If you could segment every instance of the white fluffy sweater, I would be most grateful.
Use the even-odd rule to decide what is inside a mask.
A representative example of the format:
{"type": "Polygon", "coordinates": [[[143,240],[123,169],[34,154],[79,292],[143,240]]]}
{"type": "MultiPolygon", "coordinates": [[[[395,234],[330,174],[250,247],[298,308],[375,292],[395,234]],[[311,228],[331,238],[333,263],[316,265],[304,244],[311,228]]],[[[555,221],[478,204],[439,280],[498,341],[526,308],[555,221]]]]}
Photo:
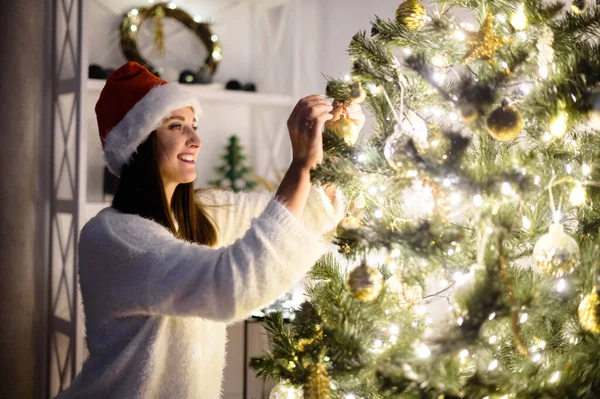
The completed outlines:
{"type": "Polygon", "coordinates": [[[80,234],[78,271],[85,316],[86,338],[90,354],[71,386],[56,397],[62,399],[85,398],[154,398],[177,399],[181,398],[216,399],[221,395],[222,374],[225,360],[226,325],[246,318],[252,311],[266,304],[292,288],[327,249],[322,234],[334,227],[343,216],[344,201],[339,191],[335,203],[331,203],[322,190],[312,187],[302,222],[268,194],[243,193],[239,194],[215,190],[202,192],[200,199],[205,204],[228,204],[221,207],[206,207],[218,230],[218,245],[214,249],[175,238],[167,229],[148,219],[106,208],[84,226],[80,234]]]}

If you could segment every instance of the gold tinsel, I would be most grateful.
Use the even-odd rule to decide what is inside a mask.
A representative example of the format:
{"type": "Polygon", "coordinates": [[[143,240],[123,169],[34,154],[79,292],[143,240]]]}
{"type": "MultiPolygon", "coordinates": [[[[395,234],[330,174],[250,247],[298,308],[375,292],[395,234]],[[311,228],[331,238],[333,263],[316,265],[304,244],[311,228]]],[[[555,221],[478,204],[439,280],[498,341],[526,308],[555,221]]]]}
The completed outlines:
{"type": "Polygon", "coordinates": [[[579,321],[582,328],[596,334],[600,333],[600,319],[599,315],[600,307],[600,298],[596,286],[593,291],[585,296],[580,303],[578,310],[579,321]]]}
{"type": "Polygon", "coordinates": [[[162,7],[158,6],[155,10],[153,19],[155,31],[154,32],[154,37],[153,41],[154,49],[155,54],[160,57],[165,57],[165,46],[164,29],[164,25],[163,20],[165,16],[165,12],[162,7]]]}
{"type": "Polygon", "coordinates": [[[523,127],[523,120],[519,111],[516,107],[509,105],[504,105],[492,111],[487,120],[487,127],[490,135],[498,141],[505,142],[514,140],[521,132],[523,127]]]}
{"type": "Polygon", "coordinates": [[[362,263],[361,265],[357,267],[348,275],[347,281],[347,287],[353,296],[362,301],[371,301],[378,297],[383,287],[383,277],[379,270],[362,263]]]}
{"type": "Polygon", "coordinates": [[[304,399],[331,399],[331,392],[329,376],[325,365],[320,362],[309,367],[309,374],[303,388],[304,390],[304,399]]]}
{"type": "Polygon", "coordinates": [[[474,60],[481,59],[493,64],[493,58],[495,53],[498,49],[511,42],[513,39],[501,37],[494,34],[493,19],[493,15],[489,13],[480,28],[479,32],[468,33],[467,45],[469,49],[462,62],[464,65],[474,60]]]}
{"type": "Polygon", "coordinates": [[[403,24],[410,30],[417,30],[421,28],[425,25],[427,16],[425,8],[416,0],[406,0],[400,4],[396,11],[396,19],[403,24]]]}

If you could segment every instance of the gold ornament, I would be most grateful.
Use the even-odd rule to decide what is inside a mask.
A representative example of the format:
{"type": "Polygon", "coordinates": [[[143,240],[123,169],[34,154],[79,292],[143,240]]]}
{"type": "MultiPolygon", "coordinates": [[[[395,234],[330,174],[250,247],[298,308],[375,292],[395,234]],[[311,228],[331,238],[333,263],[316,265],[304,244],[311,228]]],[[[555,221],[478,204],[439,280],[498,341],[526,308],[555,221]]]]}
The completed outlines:
{"type": "Polygon", "coordinates": [[[360,104],[364,102],[367,98],[367,94],[365,90],[359,82],[357,82],[353,84],[351,88],[351,92],[350,96],[352,100],[352,102],[360,104]]]}
{"type": "Polygon", "coordinates": [[[416,0],[406,0],[400,4],[396,11],[396,20],[403,24],[410,30],[417,30],[423,27],[426,23],[427,18],[426,9],[416,0]]]}
{"type": "Polygon", "coordinates": [[[583,13],[586,9],[587,8],[586,1],[584,0],[573,0],[571,4],[571,9],[575,14],[579,14],[583,13]]]}
{"type": "Polygon", "coordinates": [[[379,270],[363,263],[352,271],[349,275],[346,282],[348,289],[355,298],[366,302],[371,301],[378,297],[383,287],[383,277],[379,270]]]}
{"type": "Polygon", "coordinates": [[[580,252],[578,244],[572,237],[565,233],[563,225],[558,223],[554,223],[550,225],[549,232],[541,237],[534,246],[533,253],[534,264],[545,273],[550,275],[556,278],[560,278],[574,271],[579,262],[580,256],[580,252]]]}
{"type": "Polygon", "coordinates": [[[492,112],[487,119],[487,127],[491,136],[498,141],[505,142],[514,140],[522,131],[523,123],[522,117],[519,111],[516,107],[509,105],[503,105],[492,112]]]}
{"type": "Polygon", "coordinates": [[[340,221],[337,226],[336,231],[337,236],[342,236],[344,233],[344,231],[351,230],[349,231],[359,229],[362,225],[362,224],[361,220],[353,216],[347,216],[340,221]]]}
{"type": "Polygon", "coordinates": [[[579,321],[582,328],[587,331],[597,334],[600,333],[600,298],[596,286],[593,291],[585,296],[580,303],[578,310],[579,321]]]}
{"type": "Polygon", "coordinates": [[[496,51],[500,48],[513,41],[513,39],[494,35],[493,19],[493,15],[489,13],[480,28],[479,32],[468,33],[467,45],[469,49],[462,62],[464,64],[480,59],[487,61],[489,63],[493,63],[493,58],[496,51]]]}
{"type": "Polygon", "coordinates": [[[461,115],[461,116],[465,122],[471,122],[477,119],[479,115],[479,112],[477,108],[474,104],[470,103],[465,103],[459,106],[459,111],[461,115]]]}
{"type": "Polygon", "coordinates": [[[271,391],[269,395],[269,399],[303,399],[303,393],[301,388],[297,388],[293,386],[286,382],[281,382],[274,387],[271,391]]]}
{"type": "Polygon", "coordinates": [[[339,119],[329,125],[329,129],[330,129],[341,135],[345,142],[350,146],[354,145],[358,139],[359,133],[358,125],[354,122],[348,118],[346,118],[345,114],[342,114],[339,119]]]}
{"type": "Polygon", "coordinates": [[[306,382],[304,385],[304,399],[331,399],[330,379],[325,365],[320,362],[309,367],[309,374],[306,382]]]}

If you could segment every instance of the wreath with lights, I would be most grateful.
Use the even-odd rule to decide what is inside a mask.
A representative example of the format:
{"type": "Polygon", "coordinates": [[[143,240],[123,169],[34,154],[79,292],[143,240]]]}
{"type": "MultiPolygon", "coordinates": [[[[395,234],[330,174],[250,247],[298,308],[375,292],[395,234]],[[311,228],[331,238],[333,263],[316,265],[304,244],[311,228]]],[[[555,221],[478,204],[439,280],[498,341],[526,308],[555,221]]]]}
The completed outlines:
{"type": "Polygon", "coordinates": [[[198,70],[206,70],[212,76],[217,70],[218,65],[222,58],[222,50],[218,38],[211,30],[210,24],[201,21],[199,17],[193,17],[177,7],[174,3],[158,3],[147,7],[134,8],[123,15],[120,26],[120,44],[125,57],[130,61],[134,61],[142,65],[158,76],[158,70],[152,63],[142,56],[138,43],[138,37],[139,27],[145,22],[151,20],[154,24],[155,29],[153,42],[155,52],[163,57],[165,53],[165,46],[163,18],[173,18],[182,24],[197,36],[204,45],[208,53],[204,65],[200,66],[198,70]]]}

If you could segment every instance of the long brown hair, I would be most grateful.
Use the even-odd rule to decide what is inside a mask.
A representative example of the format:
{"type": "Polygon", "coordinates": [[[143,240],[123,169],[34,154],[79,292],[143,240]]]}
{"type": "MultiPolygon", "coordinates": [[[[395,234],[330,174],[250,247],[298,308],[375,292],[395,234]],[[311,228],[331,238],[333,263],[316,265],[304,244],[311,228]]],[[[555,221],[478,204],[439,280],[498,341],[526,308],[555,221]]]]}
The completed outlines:
{"type": "Polygon", "coordinates": [[[178,232],[171,215],[159,169],[157,158],[158,150],[158,141],[154,130],[145,142],[140,145],[128,164],[123,166],[118,187],[111,206],[123,213],[135,214],[152,220],[162,225],[171,231],[176,237],[200,244],[212,246],[216,243],[217,236],[215,227],[200,203],[196,200],[193,183],[179,184],[175,189],[171,202],[171,209],[179,228],[178,232]]]}

